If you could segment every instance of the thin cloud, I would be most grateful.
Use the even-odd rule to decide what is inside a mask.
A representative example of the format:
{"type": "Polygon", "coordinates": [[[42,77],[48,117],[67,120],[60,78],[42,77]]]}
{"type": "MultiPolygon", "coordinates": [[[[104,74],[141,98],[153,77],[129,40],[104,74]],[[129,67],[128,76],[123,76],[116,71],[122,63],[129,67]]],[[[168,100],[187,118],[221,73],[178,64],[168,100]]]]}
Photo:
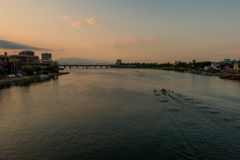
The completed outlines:
{"type": "Polygon", "coordinates": [[[98,26],[100,23],[100,21],[96,18],[89,18],[91,19],[86,19],[86,20],[90,25],[94,26],[98,26]]]}
{"type": "Polygon", "coordinates": [[[62,20],[66,20],[71,18],[67,16],[66,16],[61,17],[62,20]]]}
{"type": "Polygon", "coordinates": [[[70,26],[79,27],[83,27],[87,25],[86,23],[81,21],[76,21],[78,22],[74,22],[70,24],[70,26]]]}
{"type": "Polygon", "coordinates": [[[157,38],[156,37],[144,38],[130,37],[126,37],[125,39],[118,41],[111,41],[105,42],[105,44],[110,45],[116,47],[124,47],[139,46],[144,46],[148,45],[153,42],[157,40],[157,38]]]}
{"type": "Polygon", "coordinates": [[[9,41],[4,40],[0,40],[0,48],[3,49],[19,49],[26,50],[24,49],[31,50],[49,50],[51,49],[41,48],[35,47],[27,45],[25,45],[9,41]]]}

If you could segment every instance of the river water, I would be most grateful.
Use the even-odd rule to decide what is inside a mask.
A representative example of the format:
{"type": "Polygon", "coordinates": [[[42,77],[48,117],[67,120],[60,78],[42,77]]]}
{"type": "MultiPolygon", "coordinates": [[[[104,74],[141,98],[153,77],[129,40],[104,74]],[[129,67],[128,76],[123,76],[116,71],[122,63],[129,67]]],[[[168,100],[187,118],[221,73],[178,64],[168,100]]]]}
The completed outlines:
{"type": "Polygon", "coordinates": [[[65,69],[72,74],[60,76],[56,79],[39,83],[35,83],[25,86],[14,86],[0,90],[0,160],[18,160],[69,159],[73,160],[82,159],[196,159],[240,159],[240,82],[227,80],[222,80],[217,77],[206,76],[146,69],[102,69],[65,69]],[[154,94],[154,89],[159,90],[163,87],[175,92],[165,96],[159,91],[154,94]]]}

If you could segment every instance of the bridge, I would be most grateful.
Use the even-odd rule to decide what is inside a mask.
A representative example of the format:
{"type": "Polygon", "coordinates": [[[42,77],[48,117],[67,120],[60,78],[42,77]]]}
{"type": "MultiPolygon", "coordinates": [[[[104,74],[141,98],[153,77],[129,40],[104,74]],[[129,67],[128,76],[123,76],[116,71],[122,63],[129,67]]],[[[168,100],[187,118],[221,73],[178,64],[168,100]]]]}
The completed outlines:
{"type": "Polygon", "coordinates": [[[134,68],[137,66],[135,65],[119,65],[104,63],[96,64],[84,63],[70,64],[62,63],[64,64],[59,64],[59,66],[64,68],[68,67],[70,69],[73,67],[78,68],[80,67],[85,68],[87,69],[92,67],[97,68],[97,67],[99,68],[103,68],[103,67],[107,69],[110,67],[119,68],[134,68]]]}

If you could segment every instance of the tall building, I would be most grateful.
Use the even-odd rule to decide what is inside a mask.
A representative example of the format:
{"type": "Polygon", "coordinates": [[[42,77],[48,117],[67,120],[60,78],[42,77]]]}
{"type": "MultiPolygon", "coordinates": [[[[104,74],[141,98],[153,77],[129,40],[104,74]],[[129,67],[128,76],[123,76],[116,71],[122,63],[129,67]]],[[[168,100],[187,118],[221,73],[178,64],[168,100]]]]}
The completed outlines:
{"type": "Polygon", "coordinates": [[[121,65],[121,59],[117,59],[116,65],[121,65]]]}
{"type": "Polygon", "coordinates": [[[52,60],[52,54],[50,53],[42,53],[42,62],[51,62],[52,60]]]}
{"type": "Polygon", "coordinates": [[[23,55],[34,56],[34,52],[29,50],[25,50],[27,51],[23,51],[19,52],[19,55],[23,55]]]}
{"type": "Polygon", "coordinates": [[[34,55],[35,53],[33,51],[25,50],[27,51],[23,51],[19,52],[19,55],[10,55],[9,57],[10,59],[13,58],[19,59],[20,62],[25,62],[32,63],[39,60],[39,57],[34,55]]]}
{"type": "MultiPolygon", "coordinates": [[[[0,55],[0,69],[3,69],[5,72],[6,68],[6,67],[9,61],[9,57],[6,55],[0,55]]],[[[6,52],[5,51],[5,53],[6,53],[6,52]]]]}

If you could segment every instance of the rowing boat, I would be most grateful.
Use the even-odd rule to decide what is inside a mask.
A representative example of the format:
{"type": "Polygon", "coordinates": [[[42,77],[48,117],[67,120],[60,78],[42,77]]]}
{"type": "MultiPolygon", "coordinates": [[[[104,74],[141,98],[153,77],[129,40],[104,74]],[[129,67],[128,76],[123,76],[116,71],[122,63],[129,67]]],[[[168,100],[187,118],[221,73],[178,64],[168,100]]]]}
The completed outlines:
{"type": "Polygon", "coordinates": [[[168,95],[167,91],[165,91],[161,90],[163,94],[168,95]]]}

